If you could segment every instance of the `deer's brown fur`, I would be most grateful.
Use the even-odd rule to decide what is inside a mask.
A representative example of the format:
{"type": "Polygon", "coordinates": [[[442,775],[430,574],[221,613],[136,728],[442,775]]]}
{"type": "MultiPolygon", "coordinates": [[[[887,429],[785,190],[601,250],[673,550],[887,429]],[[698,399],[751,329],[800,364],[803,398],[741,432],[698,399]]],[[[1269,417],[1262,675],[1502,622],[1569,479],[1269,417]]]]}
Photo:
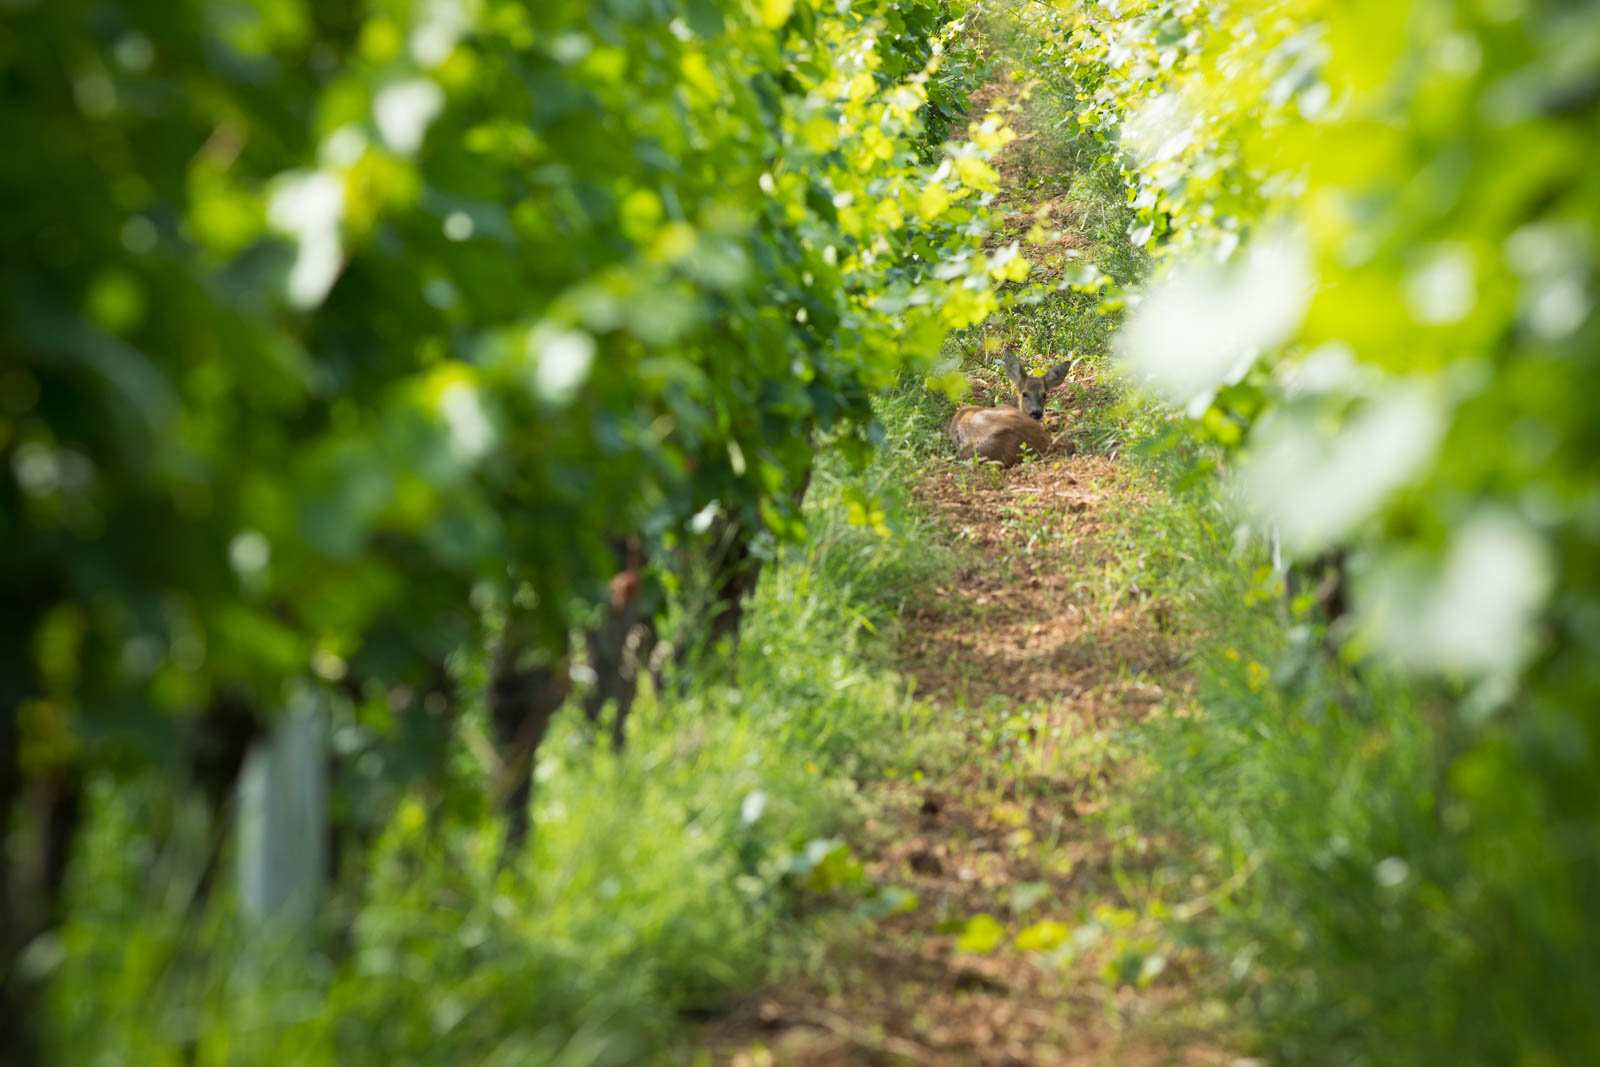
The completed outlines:
{"type": "Polygon", "coordinates": [[[963,406],[958,408],[947,427],[946,436],[955,447],[958,459],[969,459],[975,455],[1010,468],[1022,460],[1024,448],[1041,457],[1048,452],[1052,440],[1041,424],[1012,406],[994,407],[963,406]]]}
{"type": "Polygon", "coordinates": [[[1053,442],[1041,423],[1046,393],[1065,380],[1072,367],[1067,363],[1057,363],[1041,376],[1028,374],[1012,352],[1005,355],[1005,367],[1016,391],[1011,405],[998,407],[964,406],[957,409],[946,428],[946,435],[961,460],[977,456],[1009,468],[1020,462],[1025,450],[1041,457],[1049,452],[1053,442]]]}

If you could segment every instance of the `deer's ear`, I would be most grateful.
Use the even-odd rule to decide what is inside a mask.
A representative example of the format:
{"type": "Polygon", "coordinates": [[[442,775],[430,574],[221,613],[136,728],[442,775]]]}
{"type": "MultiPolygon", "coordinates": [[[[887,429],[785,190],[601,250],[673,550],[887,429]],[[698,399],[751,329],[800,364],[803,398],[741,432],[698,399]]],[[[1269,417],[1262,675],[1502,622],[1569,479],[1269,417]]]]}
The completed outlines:
{"type": "Polygon", "coordinates": [[[1062,362],[1050,367],[1043,377],[1044,384],[1047,389],[1053,389],[1066,380],[1072,369],[1072,363],[1062,362]]]}
{"type": "Polygon", "coordinates": [[[1004,367],[1008,376],[1016,387],[1020,389],[1026,380],[1026,375],[1015,353],[1007,351],[1004,357],[1004,367]]]}

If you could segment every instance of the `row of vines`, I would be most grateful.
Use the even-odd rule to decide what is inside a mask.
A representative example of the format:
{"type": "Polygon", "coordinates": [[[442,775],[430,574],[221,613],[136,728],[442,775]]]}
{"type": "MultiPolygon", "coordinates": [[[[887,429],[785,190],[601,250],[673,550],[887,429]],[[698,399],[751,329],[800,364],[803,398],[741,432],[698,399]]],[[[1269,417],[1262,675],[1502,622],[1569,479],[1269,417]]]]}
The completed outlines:
{"type": "Polygon", "coordinates": [[[359,842],[463,769],[444,740],[464,709],[486,700],[493,748],[468,795],[509,812],[512,851],[525,827],[534,753],[554,710],[571,696],[620,730],[638,675],[668,659],[654,620],[671,614],[678,660],[737,638],[739,607],[768,544],[799,533],[798,504],[824,438],[860,457],[871,447],[870,391],[932,367],[944,333],[980,320],[1006,267],[979,252],[998,125],[946,144],[979,64],[953,37],[951,3],[904,0],[835,5],[781,0],[338,0],[55,0],[6,4],[0,18],[3,239],[0,393],[0,831],[5,840],[0,1060],[24,1064],[38,1054],[37,983],[48,979],[68,866],[88,818],[87,787],[154,775],[207,802],[221,849],[228,799],[248,747],[308,691],[350,724],[333,785],[359,842]],[[462,667],[492,646],[485,679],[462,667]]]}
{"type": "Polygon", "coordinates": [[[1600,748],[1600,420],[1591,408],[1600,382],[1600,320],[1594,314],[1600,241],[1600,22],[1591,3],[1404,0],[1400,3],[1148,0],[1090,0],[1010,9],[1037,54],[1031,74],[1071,106],[1074,129],[1121,171],[1135,217],[1128,238],[1156,259],[1148,285],[1108,297],[1129,311],[1117,345],[1130,374],[1180,413],[1167,442],[1220,474],[1248,534],[1295,573],[1310,568],[1268,692],[1256,678],[1169,752],[1168,776],[1193,782],[1190,830],[1224,848],[1222,866],[1262,887],[1246,914],[1243,959],[1271,961],[1252,998],[1295,1023],[1281,1050],[1294,1062],[1579,1064],[1600,1050],[1600,798],[1595,767],[1600,748]],[[1342,680],[1319,689],[1302,683],[1326,646],[1342,680]]]}

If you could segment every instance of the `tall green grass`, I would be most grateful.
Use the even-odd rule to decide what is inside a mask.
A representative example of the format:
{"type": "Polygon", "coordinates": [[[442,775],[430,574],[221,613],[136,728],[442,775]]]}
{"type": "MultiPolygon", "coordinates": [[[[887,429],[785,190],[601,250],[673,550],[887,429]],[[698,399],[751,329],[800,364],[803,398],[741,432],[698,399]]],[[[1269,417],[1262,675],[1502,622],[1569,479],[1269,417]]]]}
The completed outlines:
{"type": "Polygon", "coordinates": [[[856,815],[852,800],[859,779],[910,770],[926,737],[925,712],[887,665],[882,643],[902,605],[946,566],[899,489],[919,449],[933,446],[918,394],[906,390],[883,400],[887,443],[866,471],[854,471],[834,453],[822,462],[808,501],[809,540],[777,548],[748,610],[735,672],[717,671],[639,698],[623,752],[613,753],[575,711],[562,715],[541,750],[527,851],[500,867],[501,826],[487,814],[483,771],[459,736],[449,743],[465,799],[408,795],[397,804],[357,878],[333,895],[314,933],[292,938],[245,927],[224,884],[202,916],[186,915],[205,818],[199,810],[170,810],[161,782],[97,783],[72,879],[69,925],[34,957],[48,970],[52,1053],[56,1062],[110,1065],[211,1064],[630,1064],[661,1056],[689,1023],[803,957],[802,873],[856,815]],[[860,503],[883,510],[877,530],[860,503]]]}
{"type": "Polygon", "coordinates": [[[1584,948],[1596,935],[1581,922],[1591,891],[1561,858],[1586,847],[1579,828],[1549,824],[1511,770],[1511,754],[1540,733],[1540,694],[1529,691],[1500,721],[1475,723],[1457,690],[1329,652],[1326,623],[1307,604],[1285,605],[1264,546],[1238,543],[1221,491],[1205,484],[1158,498],[1136,530],[1156,588],[1189,644],[1194,691],[1172,715],[1152,716],[1127,733],[1151,769],[1139,791],[1123,796],[1114,817],[1167,837],[1182,871],[1169,884],[1200,875],[1212,906],[1183,928],[1182,939],[1207,945],[1270,1062],[1319,1065],[1568,1064],[1600,1062],[1600,966],[1584,948]]]}

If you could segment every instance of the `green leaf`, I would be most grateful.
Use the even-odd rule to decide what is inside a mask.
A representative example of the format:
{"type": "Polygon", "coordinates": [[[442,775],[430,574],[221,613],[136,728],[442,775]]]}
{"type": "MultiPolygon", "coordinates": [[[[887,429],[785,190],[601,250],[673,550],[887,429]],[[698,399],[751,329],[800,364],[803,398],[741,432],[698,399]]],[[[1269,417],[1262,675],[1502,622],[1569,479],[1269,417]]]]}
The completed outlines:
{"type": "Polygon", "coordinates": [[[1006,939],[1006,928],[990,914],[978,914],[968,919],[955,946],[958,951],[979,954],[986,954],[993,951],[1006,939]]]}
{"type": "Polygon", "coordinates": [[[1044,919],[1019,932],[1014,942],[1017,948],[1027,951],[1045,952],[1054,949],[1066,941],[1070,933],[1070,928],[1063,923],[1050,919],[1044,919]]]}

